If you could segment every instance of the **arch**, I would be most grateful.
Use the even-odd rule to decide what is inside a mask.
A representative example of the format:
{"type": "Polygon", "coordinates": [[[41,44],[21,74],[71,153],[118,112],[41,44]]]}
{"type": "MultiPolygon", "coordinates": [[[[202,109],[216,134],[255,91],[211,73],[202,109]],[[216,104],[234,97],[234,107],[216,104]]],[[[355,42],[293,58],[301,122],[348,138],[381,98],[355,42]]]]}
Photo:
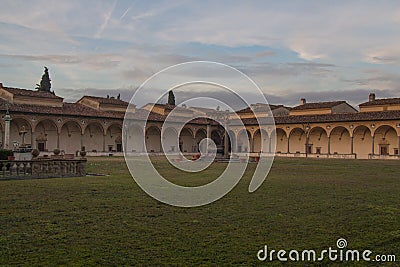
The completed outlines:
{"type": "Polygon", "coordinates": [[[157,153],[161,152],[161,129],[156,126],[150,126],[146,131],[145,137],[146,151],[149,153],[153,153],[151,152],[157,153]]]}
{"type": "Polygon", "coordinates": [[[59,133],[57,125],[53,120],[49,119],[45,119],[41,120],[36,124],[34,129],[36,145],[34,146],[36,147],[41,151],[51,151],[55,149],[55,148],[59,148],[59,133]]]}
{"type": "Polygon", "coordinates": [[[101,123],[96,121],[93,121],[86,125],[85,130],[84,128],[84,133],[82,136],[82,148],[80,149],[85,150],[91,152],[97,152],[104,151],[105,149],[105,140],[104,129],[101,123]]]}
{"type": "Polygon", "coordinates": [[[66,153],[75,153],[81,149],[81,139],[82,129],[80,125],[77,121],[71,120],[64,122],[61,127],[60,138],[60,145],[59,149],[64,151],[66,153]]]}
{"type": "Polygon", "coordinates": [[[196,152],[196,150],[194,146],[194,139],[192,130],[188,128],[185,127],[180,131],[179,136],[179,147],[181,152],[184,153],[189,153],[196,152]]]}
{"type": "Polygon", "coordinates": [[[162,132],[163,148],[164,152],[169,152],[171,153],[178,152],[179,144],[179,142],[178,133],[176,129],[171,127],[169,127],[165,129],[163,127],[162,132]]]}
{"type": "Polygon", "coordinates": [[[304,130],[300,128],[297,127],[292,129],[289,135],[289,150],[288,148],[289,153],[305,153],[306,138],[306,134],[304,130]]]}
{"type": "Polygon", "coordinates": [[[395,151],[397,148],[397,152],[398,154],[399,144],[399,138],[397,134],[396,129],[391,126],[387,125],[382,125],[375,130],[373,134],[374,136],[374,153],[376,154],[385,156],[386,155],[396,155],[395,151]]]}
{"type": "Polygon", "coordinates": [[[337,126],[331,130],[329,137],[330,139],[330,150],[331,154],[350,154],[352,153],[351,148],[352,144],[350,133],[348,129],[342,126],[337,126]]]}
{"type": "Polygon", "coordinates": [[[281,128],[275,128],[271,133],[271,138],[270,144],[271,142],[271,148],[270,152],[273,152],[275,148],[275,153],[279,154],[282,153],[287,153],[288,151],[288,138],[286,132],[281,128]]]}
{"type": "Polygon", "coordinates": [[[199,152],[200,150],[200,143],[203,139],[207,138],[207,134],[206,130],[201,128],[202,129],[198,129],[195,134],[195,141],[196,151],[199,152]]]}
{"type": "Polygon", "coordinates": [[[250,152],[251,139],[251,135],[249,131],[244,129],[240,131],[237,136],[237,151],[240,152],[250,152]]]}
{"type": "Polygon", "coordinates": [[[144,152],[145,144],[144,140],[145,140],[144,136],[143,127],[137,124],[132,123],[128,123],[130,124],[125,127],[124,126],[125,134],[125,148],[124,146],[125,151],[130,152],[139,153],[144,152]]]}
{"type": "Polygon", "coordinates": [[[266,131],[263,129],[257,129],[254,134],[253,137],[253,152],[258,152],[256,153],[263,152],[269,152],[269,137],[267,131],[266,131]]]}
{"type": "Polygon", "coordinates": [[[321,154],[326,154],[329,152],[328,149],[328,139],[327,132],[323,128],[318,126],[318,127],[311,128],[311,129],[308,134],[309,142],[308,140],[309,151],[310,153],[321,154]]]}
{"type": "Polygon", "coordinates": [[[359,159],[367,159],[368,155],[372,153],[372,137],[370,129],[365,126],[361,125],[356,127],[353,131],[353,150],[359,159]]]}
{"type": "MultiPolygon", "coordinates": [[[[18,117],[17,118],[13,118],[10,122],[10,142],[8,145],[9,148],[12,149],[16,146],[31,146],[33,147],[35,143],[32,137],[32,126],[29,121],[24,118],[18,117]]],[[[4,138],[2,133],[1,143],[3,148],[3,138],[4,138]]]]}
{"type": "Polygon", "coordinates": [[[223,153],[224,151],[224,147],[223,138],[218,130],[214,130],[212,131],[211,132],[211,138],[214,142],[217,148],[217,153],[223,153]]]}
{"type": "Polygon", "coordinates": [[[62,129],[67,123],[72,123],[76,124],[79,128],[82,134],[83,134],[83,128],[79,120],[71,119],[66,119],[68,120],[64,120],[62,124],[60,126],[60,134],[62,129]]]}
{"type": "Polygon", "coordinates": [[[117,127],[121,129],[122,131],[122,123],[116,122],[112,122],[114,123],[110,123],[105,129],[106,133],[111,127],[117,127]]]}
{"type": "Polygon", "coordinates": [[[106,131],[105,140],[105,146],[107,151],[110,152],[122,152],[122,125],[118,123],[113,123],[108,126],[106,131]]]}

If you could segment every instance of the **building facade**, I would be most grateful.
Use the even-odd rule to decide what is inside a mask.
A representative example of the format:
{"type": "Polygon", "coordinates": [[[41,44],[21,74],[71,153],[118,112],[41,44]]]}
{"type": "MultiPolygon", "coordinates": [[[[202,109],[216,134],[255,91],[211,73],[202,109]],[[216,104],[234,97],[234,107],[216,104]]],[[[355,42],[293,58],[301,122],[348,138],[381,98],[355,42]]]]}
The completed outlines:
{"type": "MultiPolygon", "coordinates": [[[[371,93],[369,101],[359,105],[360,112],[344,101],[308,103],[303,98],[299,106],[289,107],[281,105],[270,105],[256,104],[236,112],[245,126],[245,130],[231,122],[227,130],[214,121],[206,118],[208,113],[219,114],[227,120],[234,120],[227,112],[197,107],[180,107],[157,104],[149,104],[133,110],[139,114],[145,110],[150,112],[145,128],[130,125],[137,131],[145,136],[145,145],[137,140],[128,140],[129,145],[124,146],[130,152],[147,152],[156,154],[162,152],[175,152],[179,150],[187,154],[198,153],[201,140],[208,137],[214,141],[221,155],[249,153],[255,156],[261,153],[271,153],[275,150],[276,156],[291,157],[347,158],[354,159],[399,159],[400,137],[400,98],[378,99],[371,93]],[[175,109],[183,116],[195,115],[200,118],[188,122],[179,134],[179,143],[171,145],[163,149],[161,143],[162,127],[167,115],[175,109]],[[259,123],[254,116],[269,119],[266,110],[270,110],[276,125],[259,123]]],[[[3,115],[1,122],[1,147],[8,149],[16,149],[22,147],[31,147],[40,150],[42,154],[50,153],[57,148],[68,154],[74,154],[81,150],[87,151],[88,155],[117,155],[123,152],[122,140],[123,122],[128,103],[116,97],[107,97],[85,96],[74,103],[65,103],[62,98],[48,92],[6,87],[0,83],[0,109],[3,115]]],[[[177,131],[172,129],[162,129],[168,139],[168,131],[177,131]]]]}

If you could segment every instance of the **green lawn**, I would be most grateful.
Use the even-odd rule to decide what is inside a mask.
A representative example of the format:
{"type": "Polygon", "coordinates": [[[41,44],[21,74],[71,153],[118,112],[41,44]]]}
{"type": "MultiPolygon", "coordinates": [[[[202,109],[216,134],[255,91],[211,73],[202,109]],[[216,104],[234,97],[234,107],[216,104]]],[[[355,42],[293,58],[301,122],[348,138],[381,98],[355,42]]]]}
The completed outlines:
{"type": "MultiPolygon", "coordinates": [[[[160,203],[145,194],[131,178],[122,158],[111,159],[89,159],[88,172],[104,173],[110,176],[97,177],[44,179],[0,182],[0,265],[8,265],[155,265],[241,265],[246,266],[272,263],[257,261],[256,253],[265,245],[272,249],[314,249],[318,251],[330,247],[336,248],[336,240],[342,237],[347,239],[349,249],[370,249],[376,254],[396,254],[398,264],[400,260],[400,161],[377,161],[276,159],[267,180],[256,192],[250,194],[247,190],[255,164],[250,164],[245,176],[234,190],[217,202],[199,208],[177,208],[160,203]]],[[[175,175],[166,161],[158,160],[156,164],[160,171],[176,182],[200,184],[205,183],[223,170],[226,164],[215,164],[201,175],[195,174],[191,176],[175,175]]],[[[281,265],[277,260],[272,265],[281,265]]],[[[319,264],[326,266],[328,261],[319,264]]],[[[340,264],[350,266],[354,263],[340,264]]]]}

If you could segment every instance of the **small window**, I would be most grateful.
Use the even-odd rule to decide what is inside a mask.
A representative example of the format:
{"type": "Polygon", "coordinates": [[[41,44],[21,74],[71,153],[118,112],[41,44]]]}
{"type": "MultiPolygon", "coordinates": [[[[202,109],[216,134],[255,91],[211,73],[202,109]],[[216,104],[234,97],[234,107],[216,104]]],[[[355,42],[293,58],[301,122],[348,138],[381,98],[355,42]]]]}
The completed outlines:
{"type": "Polygon", "coordinates": [[[321,147],[316,147],[316,154],[321,154],[321,147]]]}
{"type": "Polygon", "coordinates": [[[394,155],[399,155],[399,149],[398,148],[394,148],[394,155]]]}
{"type": "Polygon", "coordinates": [[[108,151],[111,152],[112,152],[113,148],[113,146],[111,145],[108,146],[108,151]]]}

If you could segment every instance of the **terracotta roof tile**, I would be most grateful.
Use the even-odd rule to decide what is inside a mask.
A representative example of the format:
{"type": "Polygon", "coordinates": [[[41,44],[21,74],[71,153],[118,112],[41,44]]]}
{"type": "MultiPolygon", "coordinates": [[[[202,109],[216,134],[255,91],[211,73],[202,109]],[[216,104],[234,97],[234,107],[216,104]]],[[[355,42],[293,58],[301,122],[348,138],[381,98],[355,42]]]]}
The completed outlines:
{"type": "Polygon", "coordinates": [[[93,96],[84,96],[80,99],[87,98],[93,100],[100,103],[101,104],[109,104],[123,106],[128,106],[129,103],[125,101],[111,97],[112,98],[108,98],[93,96]]]}
{"type": "MultiPolygon", "coordinates": [[[[123,112],[102,111],[90,108],[81,104],[77,103],[63,103],[63,107],[40,106],[36,105],[18,104],[10,104],[9,109],[10,113],[14,112],[25,113],[43,114],[58,115],[75,116],[94,117],[117,118],[123,118],[125,113],[123,112]]],[[[0,98],[0,110],[5,111],[6,109],[6,101],[0,98]]]]}
{"type": "MultiPolygon", "coordinates": [[[[261,106],[253,106],[254,111],[257,112],[263,112],[268,111],[268,110],[265,104],[261,106]]],[[[274,105],[270,104],[268,105],[271,111],[280,108],[285,108],[289,110],[292,109],[283,105],[274,105]]],[[[236,113],[240,114],[247,113],[251,113],[253,112],[251,108],[249,107],[242,109],[237,111],[236,113]]]]}
{"type": "Polygon", "coordinates": [[[396,104],[400,104],[400,98],[388,98],[384,99],[378,99],[371,101],[363,103],[358,106],[362,107],[366,106],[381,105],[387,105],[396,104]]]}
{"type": "MultiPolygon", "coordinates": [[[[286,124],[309,123],[314,123],[337,122],[365,121],[391,120],[400,120],[400,111],[382,111],[380,112],[369,112],[347,113],[330,114],[312,115],[290,116],[275,117],[274,120],[276,124],[286,124]]],[[[242,120],[244,124],[253,125],[258,125],[256,118],[247,118],[242,120]]],[[[272,123],[272,118],[259,118],[261,124],[268,124],[272,123]]]]}
{"type": "Polygon", "coordinates": [[[11,93],[14,95],[25,96],[37,97],[46,98],[58,99],[62,99],[63,98],[59,97],[52,93],[48,92],[41,91],[37,91],[25,89],[16,88],[8,87],[0,87],[11,93]]]}
{"type": "Polygon", "coordinates": [[[331,108],[341,104],[346,103],[346,101],[334,101],[330,102],[324,102],[308,103],[293,107],[291,110],[295,110],[293,111],[299,110],[316,109],[320,109],[331,108]]]}

